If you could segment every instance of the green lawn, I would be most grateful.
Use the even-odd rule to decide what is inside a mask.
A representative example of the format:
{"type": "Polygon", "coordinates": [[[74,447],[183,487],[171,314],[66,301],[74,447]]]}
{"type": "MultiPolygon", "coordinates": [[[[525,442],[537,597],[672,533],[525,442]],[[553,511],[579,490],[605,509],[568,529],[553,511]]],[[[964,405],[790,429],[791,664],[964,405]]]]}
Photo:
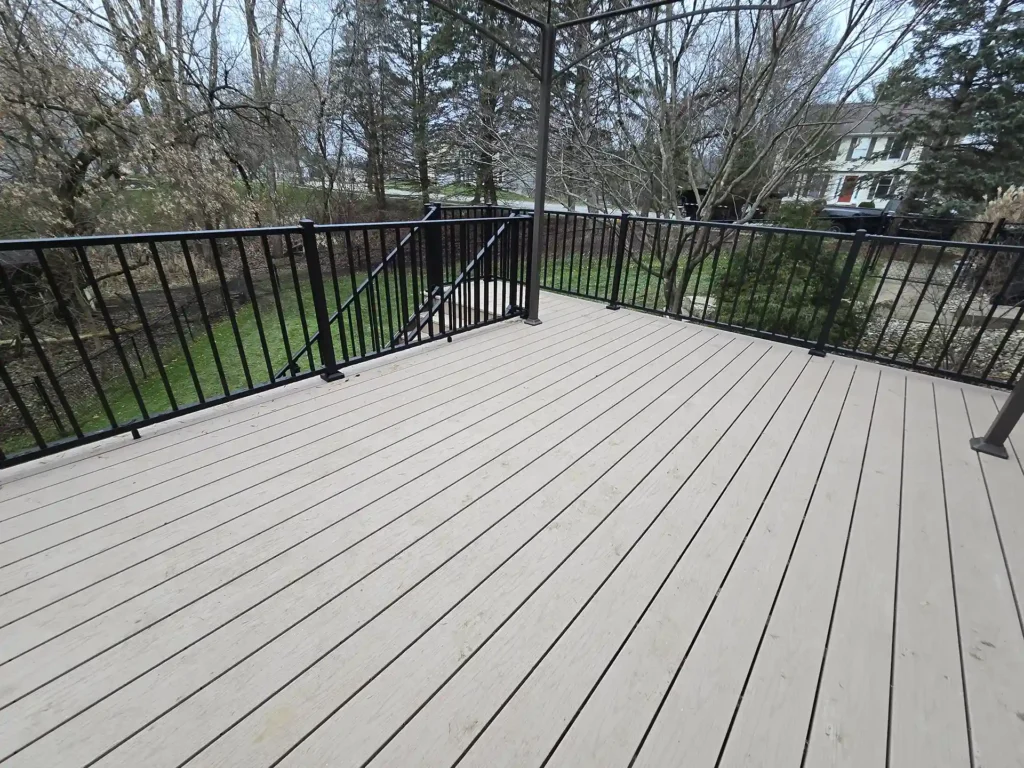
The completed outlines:
{"type": "MultiPolygon", "coordinates": [[[[608,257],[590,259],[588,254],[573,256],[549,260],[543,266],[541,280],[544,287],[606,300],[610,300],[614,279],[614,261],[608,257]]],[[[641,260],[631,259],[624,261],[619,290],[619,303],[655,310],[665,311],[666,301],[663,282],[660,277],[661,263],[646,254],[641,260]]],[[[685,295],[689,297],[707,295],[722,278],[728,266],[727,258],[723,256],[714,265],[711,259],[696,269],[690,277],[685,295]]]]}
{"type": "MultiPolygon", "coordinates": [[[[150,416],[172,410],[171,394],[178,409],[201,402],[195,384],[196,378],[204,399],[209,402],[232,392],[267,383],[303,348],[316,329],[312,298],[307,287],[300,293],[283,286],[280,295],[284,330],[269,286],[259,299],[235,309],[234,323],[226,316],[211,323],[212,337],[207,334],[197,307],[189,307],[188,319],[194,338],[185,329],[186,347],[172,342],[158,348],[166,383],[142,335],[136,341],[144,364],[140,369],[132,347],[124,346],[143,403],[150,416]],[[242,363],[243,356],[250,375],[248,381],[242,363]],[[195,380],[189,365],[189,356],[195,371],[195,380]]],[[[358,313],[354,302],[342,315],[345,344],[341,343],[338,322],[332,324],[336,360],[342,361],[346,352],[353,359],[388,346],[393,335],[400,331],[403,315],[394,280],[388,280],[389,296],[378,279],[379,297],[361,293],[358,313]],[[358,320],[362,326],[362,344],[358,333],[358,320]],[[390,324],[387,306],[390,297],[390,324]]],[[[104,383],[104,394],[118,424],[139,420],[143,413],[126,375],[122,374],[104,383]]],[[[99,398],[95,395],[72,401],[72,409],[83,433],[110,428],[99,398]]],[[[6,453],[15,453],[34,445],[28,431],[7,436],[2,447],[6,453]]],[[[296,362],[299,373],[319,366],[319,350],[315,340],[296,362]]],[[[52,419],[37,417],[37,424],[47,443],[62,437],[52,419]]],[[[331,283],[326,284],[328,309],[332,315],[339,305],[331,283]]],[[[339,292],[342,305],[352,293],[349,280],[339,280],[339,292]]],[[[64,414],[60,414],[66,430],[71,431],[64,414]]],[[[358,274],[357,285],[366,275],[358,274]]],[[[183,328],[187,327],[179,312],[183,328]]]]}
{"type": "MultiPolygon", "coordinates": [[[[766,270],[757,275],[757,258],[753,258],[754,268],[742,282],[737,284],[738,272],[744,260],[739,253],[730,260],[730,254],[720,253],[717,259],[709,258],[695,268],[688,281],[682,309],[685,316],[695,296],[697,317],[714,319],[715,307],[725,292],[731,297],[721,307],[721,320],[760,330],[774,330],[755,327],[764,313],[765,323],[780,315],[779,304],[785,296],[785,308],[811,315],[812,309],[798,306],[802,298],[806,299],[805,276],[790,277],[789,271],[776,275],[766,270]],[[711,296],[715,303],[709,304],[705,315],[702,297],[711,296]],[[771,308],[762,314],[766,297],[771,308]],[[734,287],[726,292],[727,279],[734,287]],[[753,304],[753,311],[747,311],[747,304],[753,304]]],[[[543,265],[540,284],[544,287],[607,301],[611,298],[614,274],[614,260],[609,257],[589,259],[589,254],[547,260],[543,265]]],[[[660,262],[645,254],[641,261],[629,259],[624,262],[618,298],[620,304],[661,312],[666,311],[667,300],[660,262]]],[[[878,275],[868,272],[869,263],[861,258],[855,266],[845,295],[851,299],[856,297],[858,308],[873,302],[878,275]]],[[[824,312],[818,311],[818,320],[824,318],[824,312]]],[[[844,313],[840,313],[838,320],[844,320],[844,313]]]]}

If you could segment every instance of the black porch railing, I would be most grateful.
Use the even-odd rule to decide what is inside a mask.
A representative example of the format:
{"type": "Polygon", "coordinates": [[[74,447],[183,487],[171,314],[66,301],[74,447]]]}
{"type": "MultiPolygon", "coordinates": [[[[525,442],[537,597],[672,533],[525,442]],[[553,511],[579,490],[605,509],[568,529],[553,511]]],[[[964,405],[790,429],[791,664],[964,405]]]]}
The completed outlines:
{"type": "Polygon", "coordinates": [[[595,214],[553,212],[546,214],[541,265],[541,285],[546,289],[606,302],[612,308],[625,306],[813,348],[816,353],[832,351],[974,383],[1010,387],[1020,379],[1024,360],[1024,247],[1004,243],[966,243],[855,233],[595,214]]]}
{"type": "Polygon", "coordinates": [[[530,217],[513,212],[448,218],[432,206],[423,221],[370,224],[318,225],[308,221],[288,227],[0,242],[0,462],[10,464],[141,427],[311,376],[338,377],[345,366],[520,315],[524,303],[530,217]]]}

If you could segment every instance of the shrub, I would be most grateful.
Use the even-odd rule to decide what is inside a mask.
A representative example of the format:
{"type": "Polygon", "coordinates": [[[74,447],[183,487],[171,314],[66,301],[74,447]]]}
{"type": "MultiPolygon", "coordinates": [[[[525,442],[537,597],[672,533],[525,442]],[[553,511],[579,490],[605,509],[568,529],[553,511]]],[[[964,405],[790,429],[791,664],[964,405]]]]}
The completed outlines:
{"type": "MultiPolygon", "coordinates": [[[[750,233],[754,240],[750,248],[738,248],[727,273],[715,287],[715,296],[721,319],[726,320],[731,316],[736,323],[752,329],[807,340],[815,340],[819,334],[830,304],[838,289],[843,266],[849,247],[848,240],[837,251],[834,236],[824,232],[820,235],[767,231],[750,233]]],[[[847,297],[837,314],[830,336],[832,343],[841,344],[859,332],[864,315],[861,307],[851,302],[860,275],[856,268],[845,292],[847,297]]],[[[780,211],[780,228],[812,230],[822,224],[816,218],[817,208],[812,205],[791,205],[780,211]]]]}

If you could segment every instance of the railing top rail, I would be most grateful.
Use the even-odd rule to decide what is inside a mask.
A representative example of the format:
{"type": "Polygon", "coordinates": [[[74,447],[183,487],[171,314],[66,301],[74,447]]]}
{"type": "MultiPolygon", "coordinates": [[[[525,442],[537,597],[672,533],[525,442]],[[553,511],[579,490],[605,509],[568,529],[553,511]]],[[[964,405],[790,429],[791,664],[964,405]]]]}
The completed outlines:
{"type": "Polygon", "coordinates": [[[239,236],[246,237],[266,235],[300,234],[302,229],[297,226],[277,226],[279,227],[241,228],[210,230],[192,230],[188,231],[56,237],[13,240],[0,240],[0,252],[58,248],[89,247],[148,243],[204,240],[212,238],[224,239],[239,236]]]}
{"type": "Polygon", "coordinates": [[[1024,246],[1001,243],[991,243],[962,241],[940,240],[932,238],[918,238],[899,235],[885,235],[867,234],[867,240],[884,244],[889,243],[895,245],[916,245],[938,247],[945,249],[969,249],[981,252],[998,251],[1011,253],[1024,254],[1024,246]]]}
{"type": "MultiPolygon", "coordinates": [[[[856,233],[840,232],[835,232],[827,230],[783,227],[753,223],[741,223],[714,221],[703,221],[688,219],[669,219],[669,221],[676,221],[685,226],[701,227],[716,229],[729,229],[759,233],[786,233],[791,234],[824,237],[835,240],[844,241],[852,241],[856,233]]],[[[662,219],[653,219],[647,218],[647,220],[664,220],[662,219]]]]}
{"type": "MultiPolygon", "coordinates": [[[[405,228],[426,227],[448,227],[457,225],[461,220],[457,219],[432,219],[363,223],[318,224],[314,226],[317,232],[335,232],[349,230],[389,230],[405,228]]],[[[482,217],[465,220],[475,223],[503,223],[508,221],[509,216],[496,216],[494,217],[482,217]]],[[[512,214],[513,218],[519,214],[512,214]]]]}
{"type": "MultiPolygon", "coordinates": [[[[584,217],[608,219],[618,220],[623,214],[616,214],[592,212],[546,209],[544,214],[555,215],[571,215],[584,217]]],[[[493,207],[504,207],[518,212],[522,214],[532,216],[533,214],[533,207],[526,207],[520,208],[517,206],[506,206],[490,206],[493,207]]],[[[629,214],[630,218],[639,218],[639,217],[629,214]]]]}
{"type": "MultiPolygon", "coordinates": [[[[277,226],[271,227],[237,228],[210,230],[190,230],[186,231],[53,237],[10,240],[0,240],[0,252],[23,251],[27,250],[140,244],[246,237],[302,234],[300,226],[277,226]]],[[[365,230],[375,231],[424,226],[452,226],[455,220],[429,219],[425,220],[374,222],[351,222],[335,224],[315,224],[315,230],[319,232],[332,232],[348,230],[365,230]]],[[[509,216],[475,217],[474,222],[506,222],[509,216]]],[[[527,214],[516,211],[512,216],[527,214]]]]}

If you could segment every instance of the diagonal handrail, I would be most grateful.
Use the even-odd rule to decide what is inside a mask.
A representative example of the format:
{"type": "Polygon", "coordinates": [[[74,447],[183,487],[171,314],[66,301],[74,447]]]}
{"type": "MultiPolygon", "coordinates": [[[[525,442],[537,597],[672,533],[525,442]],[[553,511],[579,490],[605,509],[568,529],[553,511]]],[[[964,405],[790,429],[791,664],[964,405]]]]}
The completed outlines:
{"type": "MultiPolygon", "coordinates": [[[[385,258],[370,271],[367,276],[351,295],[343,301],[336,311],[329,316],[328,322],[329,326],[338,322],[341,314],[361,296],[384,269],[386,265],[390,264],[415,236],[420,228],[417,226],[412,228],[388,254],[385,258]]],[[[309,338],[289,359],[287,364],[276,373],[274,379],[280,379],[290,372],[297,372],[298,362],[317,341],[319,337],[318,329],[309,338]]],[[[434,204],[420,221],[430,220],[441,207],[434,204]]]]}
{"type": "MultiPolygon", "coordinates": [[[[425,326],[431,322],[434,315],[440,311],[451,297],[456,289],[465,283],[479,262],[490,253],[498,239],[505,231],[508,225],[517,220],[524,220],[530,218],[517,212],[510,215],[505,223],[501,224],[491,237],[487,240],[452,283],[443,290],[438,297],[432,292],[418,309],[415,316],[417,320],[415,327],[411,328],[408,326],[395,337],[404,335],[407,340],[414,335],[420,334],[425,326]],[[423,311],[429,304],[429,314],[425,318],[421,316],[423,311]]],[[[441,334],[445,333],[442,327],[441,334]]]]}

